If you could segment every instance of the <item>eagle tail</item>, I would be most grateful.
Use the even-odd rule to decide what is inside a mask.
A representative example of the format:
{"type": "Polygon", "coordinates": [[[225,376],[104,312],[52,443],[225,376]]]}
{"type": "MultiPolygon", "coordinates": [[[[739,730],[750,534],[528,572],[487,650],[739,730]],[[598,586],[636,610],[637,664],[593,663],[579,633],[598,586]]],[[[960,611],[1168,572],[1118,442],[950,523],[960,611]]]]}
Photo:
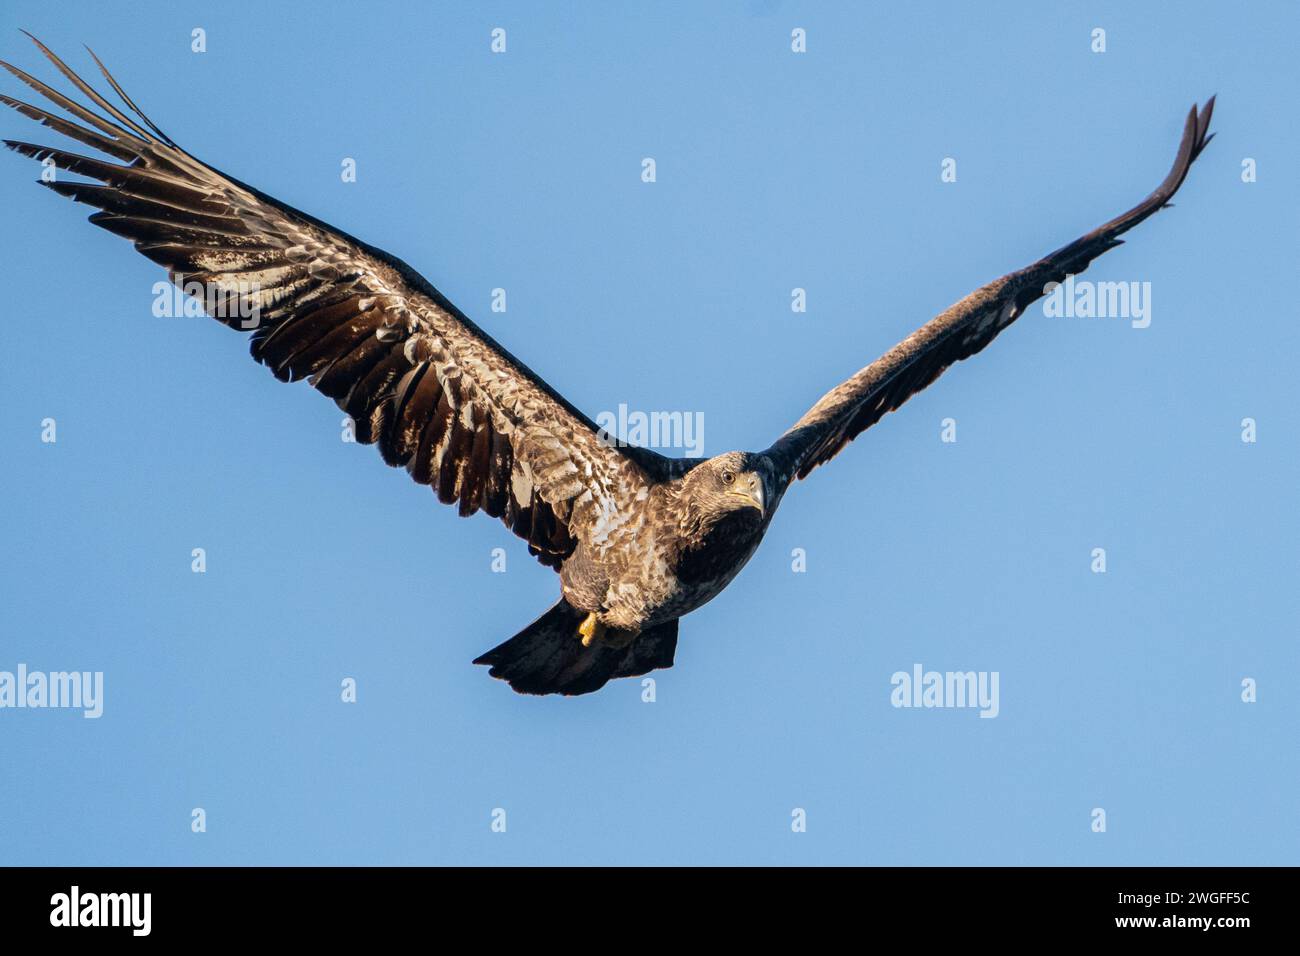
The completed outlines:
{"type": "Polygon", "coordinates": [[[577,628],[586,616],[562,599],[520,633],[477,658],[473,663],[490,666],[490,676],[507,681],[518,693],[577,695],[593,692],[613,678],[640,676],[654,669],[672,667],[677,640],[678,622],[674,620],[642,631],[623,648],[598,642],[584,647],[577,628]]]}

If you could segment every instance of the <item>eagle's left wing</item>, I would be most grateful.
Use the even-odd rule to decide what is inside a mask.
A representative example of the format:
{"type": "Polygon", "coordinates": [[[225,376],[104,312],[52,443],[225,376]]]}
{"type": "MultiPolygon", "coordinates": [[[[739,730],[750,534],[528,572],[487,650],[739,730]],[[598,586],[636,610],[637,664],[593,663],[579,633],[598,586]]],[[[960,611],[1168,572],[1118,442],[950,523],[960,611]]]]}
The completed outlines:
{"type": "Polygon", "coordinates": [[[1020,315],[1028,305],[1045,294],[1045,286],[1082,272],[1094,258],[1123,242],[1118,237],[1166,205],[1182,184],[1192,163],[1214,136],[1207,132],[1215,100],[1212,96],[1201,110],[1192,106],[1172,170],[1153,193],[1133,208],[1024,269],[995,280],[956,303],[857,374],[824,396],[766,452],[781,470],[783,479],[802,478],[835,455],[852,439],[934,381],[949,365],[979,352],[1020,315]]]}
{"type": "Polygon", "coordinates": [[[387,464],[405,466],[414,480],[432,487],[442,503],[457,503],[462,516],[481,510],[502,520],[544,564],[557,568],[581,541],[600,547],[627,519],[631,506],[677,466],[648,449],[617,447],[547,383],[510,355],[406,264],[201,162],[177,146],[137,108],[100,63],[100,69],[126,108],[116,108],[36,40],[47,57],[104,116],[9,64],[0,65],[81,123],[3,94],[0,103],[122,163],[8,139],[4,144],[27,156],[54,164],[59,173],[43,186],[100,209],[90,221],[133,242],[139,252],[167,268],[175,282],[199,282],[208,312],[232,327],[252,330],[250,352],[282,381],[306,379],[352,417],[358,442],[377,444],[387,464]],[[99,184],[62,179],[64,171],[87,176],[99,184]]]}

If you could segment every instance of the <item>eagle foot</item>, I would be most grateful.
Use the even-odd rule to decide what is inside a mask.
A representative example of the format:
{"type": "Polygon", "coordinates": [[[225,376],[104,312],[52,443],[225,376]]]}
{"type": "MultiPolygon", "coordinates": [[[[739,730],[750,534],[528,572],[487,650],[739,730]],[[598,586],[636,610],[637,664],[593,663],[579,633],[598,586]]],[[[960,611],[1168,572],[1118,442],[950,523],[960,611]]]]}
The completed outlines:
{"type": "Polygon", "coordinates": [[[595,612],[590,612],[579,626],[578,633],[581,638],[581,642],[584,647],[590,647],[595,643],[603,638],[607,629],[605,625],[600,623],[595,612]]]}
{"type": "Polygon", "coordinates": [[[626,648],[640,633],[640,629],[624,629],[610,627],[599,621],[595,612],[590,612],[579,626],[578,634],[584,647],[591,647],[597,644],[615,649],[626,648]]]}

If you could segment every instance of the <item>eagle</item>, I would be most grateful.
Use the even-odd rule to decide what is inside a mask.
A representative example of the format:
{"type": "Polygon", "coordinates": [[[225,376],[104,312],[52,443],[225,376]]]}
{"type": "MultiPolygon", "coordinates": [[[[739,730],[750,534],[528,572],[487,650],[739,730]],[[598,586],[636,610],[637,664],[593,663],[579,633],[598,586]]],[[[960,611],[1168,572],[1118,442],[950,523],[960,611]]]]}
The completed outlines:
{"type": "Polygon", "coordinates": [[[1208,141],[1214,98],[1189,111],[1172,169],[1154,191],[1134,207],[1032,264],[971,292],[828,393],[763,451],[733,451],[707,459],[675,459],[612,439],[531,369],[515,358],[406,263],[209,166],[182,149],[141,111],[95,55],[88,51],[121,105],[116,106],[28,33],[38,48],[85,99],[74,99],[5,61],[0,66],[69,116],[2,94],[0,102],[100,155],[5,139],[7,148],[88,181],[43,177],[39,185],[98,210],[88,221],[129,240],[184,290],[202,289],[205,312],[250,336],[250,355],[285,383],[305,379],[351,417],[357,442],[376,445],[386,464],[401,467],[464,517],[480,511],[499,519],[560,579],[557,602],[522,631],[475,659],[519,693],[577,695],[595,691],[612,679],[643,675],[674,662],[680,618],[719,595],[754,554],[787,490],[953,365],[981,351],[1041,296],[1123,241],[1119,236],[1168,205],[1208,141]]]}

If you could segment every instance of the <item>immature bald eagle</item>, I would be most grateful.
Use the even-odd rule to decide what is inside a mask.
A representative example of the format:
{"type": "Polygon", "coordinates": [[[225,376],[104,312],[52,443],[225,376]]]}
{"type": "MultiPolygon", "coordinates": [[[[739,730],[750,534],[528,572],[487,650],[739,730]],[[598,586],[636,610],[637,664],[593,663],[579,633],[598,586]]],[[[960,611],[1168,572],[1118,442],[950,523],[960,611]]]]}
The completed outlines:
{"type": "Polygon", "coordinates": [[[357,441],[378,444],[381,456],[467,515],[483,509],[526,541],[530,552],[560,575],[561,598],[525,630],[475,660],[521,693],[583,694],[616,677],[635,676],[673,664],[679,618],[713,598],[730,582],[757,548],[786,490],[955,363],[980,351],[1053,284],[1082,271],[1094,258],[1121,243],[1119,236],[1167,204],[1206,145],[1214,98],[1189,112],[1172,171],[1139,205],[1035,263],[972,292],[818,401],[798,422],[762,453],[732,452],[707,460],[672,460],[645,449],[617,446],[545,382],[508,353],[405,263],[214,169],[182,150],[143,114],[95,57],[95,62],[126,110],[115,107],[34,38],[39,48],[103,116],[6,62],[4,68],[85,126],[1,94],[1,103],[124,164],[6,139],[10,149],[99,183],[42,181],[51,190],[100,209],[89,221],[128,239],[177,283],[219,290],[206,309],[231,327],[243,327],[250,302],[258,314],[250,352],[283,382],[306,378],[354,419],[357,441]]]}

